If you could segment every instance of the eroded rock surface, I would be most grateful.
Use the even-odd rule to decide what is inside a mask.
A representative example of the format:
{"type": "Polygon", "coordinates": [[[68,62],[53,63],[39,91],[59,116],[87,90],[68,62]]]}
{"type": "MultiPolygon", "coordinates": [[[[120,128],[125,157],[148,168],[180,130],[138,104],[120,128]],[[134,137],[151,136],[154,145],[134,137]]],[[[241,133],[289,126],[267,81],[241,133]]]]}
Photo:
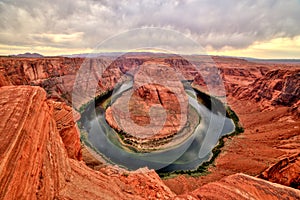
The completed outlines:
{"type": "MultiPolygon", "coordinates": [[[[68,153],[62,140],[54,117],[61,116],[55,111],[52,103],[46,100],[46,93],[42,88],[26,86],[6,86],[0,88],[0,133],[1,135],[0,140],[1,144],[0,149],[0,189],[1,187],[0,199],[107,199],[166,199],[175,196],[162,182],[156,173],[153,171],[145,169],[132,173],[112,167],[106,168],[101,171],[95,171],[86,166],[84,163],[68,157],[68,153]]],[[[58,119],[58,123],[65,121],[58,119]]],[[[78,141],[78,136],[73,139],[78,141]]]]}
{"type": "Polygon", "coordinates": [[[295,189],[284,186],[277,184],[272,183],[264,180],[247,175],[239,173],[239,174],[232,175],[222,179],[219,181],[210,183],[199,188],[189,194],[174,198],[178,200],[183,199],[204,199],[211,200],[215,199],[222,200],[226,200],[230,199],[234,200],[263,199],[277,200],[284,199],[298,199],[300,196],[300,191],[295,189]]]}
{"type": "Polygon", "coordinates": [[[139,144],[147,142],[150,146],[151,141],[170,138],[182,130],[187,123],[188,105],[188,99],[181,80],[173,69],[168,64],[164,63],[147,62],[139,67],[139,69],[134,76],[134,81],[133,88],[125,92],[113,103],[111,107],[107,109],[106,115],[106,119],[109,124],[118,131],[126,133],[125,137],[130,136],[134,137],[130,140],[139,144]]]}
{"type": "Polygon", "coordinates": [[[234,91],[234,95],[238,96],[241,99],[251,99],[257,101],[255,102],[260,102],[261,108],[271,108],[275,106],[283,106],[292,107],[299,102],[300,90],[299,91],[300,85],[300,70],[296,68],[294,70],[293,68],[288,70],[284,69],[278,69],[267,72],[264,76],[257,79],[246,88],[241,87],[234,91]]]}
{"type": "Polygon", "coordinates": [[[292,187],[299,189],[300,189],[300,153],[284,158],[275,164],[271,166],[260,175],[259,177],[267,180],[273,182],[292,187]]]}
{"type": "Polygon", "coordinates": [[[81,160],[82,158],[81,148],[80,137],[79,133],[80,133],[76,123],[80,118],[80,114],[78,113],[70,107],[66,105],[66,103],[61,102],[49,101],[50,104],[52,104],[54,109],[53,116],[56,122],[56,125],[64,144],[67,151],[69,157],[74,159],[81,160]]]}
{"type": "MultiPolygon", "coordinates": [[[[267,99],[263,97],[258,101],[253,98],[258,92],[262,93],[274,84],[272,76],[267,76],[267,74],[273,74],[274,69],[283,75],[277,79],[286,84],[288,76],[296,77],[297,71],[300,67],[300,64],[257,63],[235,60],[229,60],[218,57],[215,61],[222,72],[224,82],[227,93],[227,103],[237,114],[245,130],[241,135],[227,138],[221,153],[215,161],[214,167],[210,167],[207,175],[195,178],[193,177],[180,176],[163,181],[177,194],[187,193],[203,185],[220,179],[227,176],[240,172],[256,176],[268,168],[272,165],[277,163],[279,159],[287,158],[298,153],[300,148],[300,139],[299,130],[300,124],[298,110],[299,112],[299,102],[295,101],[291,106],[285,106],[281,104],[275,104],[271,102],[287,90],[283,89],[270,94],[275,98],[267,99]],[[257,91],[254,91],[252,85],[261,85],[257,91]]],[[[297,84],[298,79],[294,85],[289,91],[297,91],[297,84]]]]}
{"type": "MultiPolygon", "coordinates": [[[[189,194],[180,198],[212,198],[208,192],[214,191],[221,200],[225,196],[242,198],[240,192],[259,199],[263,198],[278,199],[278,195],[292,199],[299,199],[299,194],[290,188],[256,179],[255,187],[251,177],[238,174],[233,184],[230,175],[241,172],[255,176],[273,165],[266,175],[268,179],[288,185],[294,182],[291,178],[297,174],[298,159],[290,159],[291,156],[299,153],[300,144],[299,127],[299,100],[293,100],[298,93],[298,76],[299,64],[285,64],[253,63],[238,59],[216,57],[209,66],[202,62],[197,62],[205,74],[210,75],[210,68],[214,66],[220,70],[224,82],[229,104],[238,115],[245,129],[245,134],[227,139],[221,153],[215,162],[214,166],[209,169],[210,173],[206,176],[194,177],[179,176],[164,181],[168,189],[161,181],[155,172],[146,170],[132,174],[117,168],[103,168],[99,171],[92,170],[86,166],[84,162],[69,158],[71,154],[66,150],[68,145],[76,145],[69,149],[78,150],[77,141],[64,144],[59,131],[58,124],[54,118],[55,114],[55,105],[46,99],[46,93],[39,88],[24,86],[15,87],[6,85],[18,85],[25,84],[40,85],[48,91],[47,96],[53,99],[66,99],[70,102],[70,94],[77,71],[83,59],[55,58],[30,59],[18,58],[0,58],[0,86],[6,86],[0,88],[0,142],[0,199],[123,199],[166,199],[170,197],[175,198],[175,194],[189,194]],[[267,191],[269,196],[263,196],[267,191]],[[222,179],[221,183],[215,182],[222,179]]],[[[118,62],[114,65],[115,69],[107,70],[104,81],[99,83],[99,88],[107,88],[112,87],[123,73],[145,62],[150,56],[140,57],[132,56],[118,62]]],[[[189,80],[193,81],[193,77],[199,77],[194,83],[199,85],[203,80],[193,66],[181,59],[174,59],[165,55],[159,60],[166,60],[189,80]]],[[[97,71],[97,62],[104,66],[110,59],[89,62],[94,75],[92,79],[99,78],[97,71]]],[[[90,90],[88,77],[91,71],[87,71],[79,85],[81,90],[90,90]]],[[[79,104],[90,100],[80,96],[79,104]]],[[[219,80],[216,76],[212,81],[214,85],[219,80]]],[[[62,120],[63,124],[69,120],[62,120]]]]}
{"type": "Polygon", "coordinates": [[[55,122],[51,115],[53,111],[53,107],[46,102],[46,94],[43,89],[37,87],[21,86],[17,87],[11,86],[0,87],[1,120],[0,123],[1,145],[0,156],[1,160],[0,171],[0,189],[1,187],[0,199],[22,199],[53,198],[59,194],[59,188],[65,187],[66,179],[71,178],[68,174],[70,171],[67,155],[62,142],[57,131],[55,122]]]}

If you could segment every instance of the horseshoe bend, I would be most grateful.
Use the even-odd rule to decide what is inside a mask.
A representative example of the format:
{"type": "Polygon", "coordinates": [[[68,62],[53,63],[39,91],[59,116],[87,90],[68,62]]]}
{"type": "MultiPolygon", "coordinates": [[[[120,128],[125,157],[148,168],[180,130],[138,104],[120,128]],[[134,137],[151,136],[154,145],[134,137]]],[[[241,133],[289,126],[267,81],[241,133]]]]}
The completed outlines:
{"type": "MultiPolygon", "coordinates": [[[[170,54],[130,53],[120,57],[106,56],[91,58],[46,57],[36,58],[2,57],[0,59],[0,184],[0,199],[186,199],[279,199],[285,197],[292,199],[300,198],[299,186],[300,158],[299,132],[300,122],[299,98],[300,94],[300,63],[252,61],[244,59],[215,56],[208,60],[205,56],[192,55],[183,57],[170,54]],[[113,146],[109,152],[119,149],[115,154],[122,155],[138,155],[159,154],[164,149],[168,151],[187,143],[195,131],[204,127],[207,118],[213,116],[216,122],[224,118],[224,125],[232,119],[235,123],[235,131],[239,128],[243,128],[245,132],[237,134],[225,130],[209,149],[208,157],[200,163],[198,150],[183,148],[182,153],[183,157],[175,156],[156,157],[159,164],[169,165],[168,159],[174,161],[173,168],[191,165],[197,152],[197,167],[186,170],[171,170],[166,173],[161,173],[149,164],[134,170],[123,165],[115,166],[116,160],[109,159],[107,154],[98,151],[107,147],[100,147],[107,143],[113,146]],[[93,123],[105,131],[100,138],[93,137],[94,143],[84,143],[90,140],[94,129],[93,123]],[[88,71],[80,70],[82,65],[88,65],[88,71]],[[90,93],[94,83],[98,86],[90,93]],[[221,79],[224,84],[220,88],[221,79]],[[92,105],[96,105],[92,113],[92,105]],[[171,175],[166,179],[161,177],[171,175]]],[[[196,141],[205,136],[200,131],[196,141]]],[[[213,127],[219,127],[217,122],[213,127]]]]}
{"type": "MultiPolygon", "coordinates": [[[[106,111],[106,119],[110,126],[117,130],[117,131],[126,133],[123,140],[129,142],[140,149],[147,149],[147,145],[153,149],[157,148],[161,148],[159,143],[166,143],[167,140],[171,140],[177,133],[182,132],[182,136],[188,135],[183,129],[191,128],[189,124],[187,124],[188,112],[188,98],[183,86],[177,75],[172,69],[170,65],[153,62],[147,62],[139,66],[139,71],[134,76],[134,84],[132,88],[121,95],[106,111]]],[[[193,121],[200,121],[196,119],[193,121]]]]}

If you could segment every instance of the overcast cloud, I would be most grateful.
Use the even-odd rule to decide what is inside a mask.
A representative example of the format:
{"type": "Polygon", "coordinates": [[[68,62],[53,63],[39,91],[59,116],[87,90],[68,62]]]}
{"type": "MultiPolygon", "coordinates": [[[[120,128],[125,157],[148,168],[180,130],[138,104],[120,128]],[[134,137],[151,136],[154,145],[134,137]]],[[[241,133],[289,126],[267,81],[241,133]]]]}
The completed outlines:
{"type": "Polygon", "coordinates": [[[94,48],[96,44],[116,34],[136,28],[145,27],[158,27],[176,30],[195,40],[204,47],[210,47],[217,50],[226,46],[234,48],[245,48],[257,41],[264,41],[279,37],[294,37],[300,35],[300,1],[296,0],[214,0],[200,0],[196,1],[188,0],[167,1],[163,0],[123,1],[90,0],[86,1],[80,0],[55,0],[51,1],[35,0],[21,0],[17,1],[3,0],[0,3],[0,44],[22,46],[41,46],[63,48],[94,48]]]}

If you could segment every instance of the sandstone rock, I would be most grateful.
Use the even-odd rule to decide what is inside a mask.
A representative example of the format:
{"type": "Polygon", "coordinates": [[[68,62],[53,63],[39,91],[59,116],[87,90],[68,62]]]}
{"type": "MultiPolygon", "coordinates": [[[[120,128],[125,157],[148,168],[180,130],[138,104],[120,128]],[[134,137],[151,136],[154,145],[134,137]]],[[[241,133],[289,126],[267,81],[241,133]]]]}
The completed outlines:
{"type": "MultiPolygon", "coordinates": [[[[71,94],[76,73],[84,59],[54,58],[31,59],[27,58],[8,58],[0,57],[0,85],[5,86],[0,88],[0,142],[0,199],[105,199],[122,199],[162,198],[175,197],[174,193],[164,186],[154,172],[150,171],[147,178],[142,174],[120,173],[116,171],[112,176],[88,168],[84,163],[69,158],[63,142],[60,136],[54,116],[54,105],[46,100],[46,94],[40,89],[29,87],[6,87],[11,84],[16,85],[27,84],[39,85],[46,89],[49,97],[59,99],[63,96],[71,103],[71,94]]],[[[190,193],[201,185],[219,180],[223,177],[239,172],[243,172],[254,176],[260,174],[271,163],[276,163],[279,157],[299,152],[299,101],[293,99],[298,96],[299,65],[283,64],[255,63],[226,58],[217,57],[213,59],[215,63],[198,62],[199,67],[208,73],[211,66],[215,65],[221,72],[227,93],[228,103],[238,115],[245,128],[245,133],[239,136],[228,139],[221,153],[215,162],[215,167],[210,168],[210,174],[196,178],[188,177],[172,178],[173,183],[164,181],[174,191],[177,186],[183,189],[177,193],[186,193],[185,198],[195,198],[202,195],[202,191],[190,193]]],[[[291,195],[290,188],[269,183],[276,186],[272,191],[258,184],[255,191],[251,185],[247,188],[242,182],[249,183],[248,178],[242,178],[230,188],[232,197],[242,191],[258,198],[263,198],[264,191],[268,191],[275,196],[279,194],[283,197],[290,195],[291,200],[299,198],[291,195]],[[233,190],[241,184],[241,188],[233,190]]],[[[118,79],[119,75],[132,69],[131,64],[140,65],[150,58],[149,54],[138,57],[134,56],[128,57],[114,66],[121,69],[110,70],[104,78],[103,85],[99,84],[100,89],[111,87],[118,79]],[[131,61],[123,65],[129,58],[131,61]]],[[[80,83],[80,91],[90,91],[90,79],[95,80],[99,78],[98,67],[110,63],[111,59],[102,58],[88,63],[92,70],[86,72],[80,83]]],[[[191,80],[197,75],[196,70],[186,62],[178,59],[170,66],[176,66],[181,74],[186,74],[186,79],[191,80]]],[[[297,169],[297,164],[290,163],[282,169],[283,175],[276,171],[268,177],[271,181],[273,175],[278,180],[284,177],[288,178],[282,182],[290,185],[290,174],[289,169],[297,169]]],[[[215,193],[227,191],[218,184],[210,189],[203,189],[203,197],[207,197],[214,187],[219,189],[215,193]]],[[[159,56],[160,62],[169,59],[169,63],[173,62],[168,55],[159,56]]],[[[79,93],[80,103],[89,101],[92,96],[87,99],[79,93]]],[[[226,178],[221,183],[226,186],[226,178]]]]}
{"type": "Polygon", "coordinates": [[[118,131],[122,131],[136,139],[137,143],[149,142],[160,139],[167,138],[176,134],[184,127],[187,122],[188,103],[188,99],[180,79],[170,66],[165,63],[146,62],[142,65],[134,76],[134,84],[132,89],[123,93],[112,105],[106,112],[106,119],[109,124],[118,131]]]}
{"type": "MultiPolygon", "coordinates": [[[[100,92],[115,84],[111,79],[115,80],[114,76],[110,76],[102,77],[102,74],[108,74],[115,73],[117,69],[108,69],[108,72],[103,72],[105,67],[108,66],[111,61],[110,59],[102,59],[66,58],[62,57],[42,58],[8,58],[2,57],[0,60],[0,71],[6,79],[11,85],[34,85],[43,87],[47,92],[47,97],[50,98],[61,101],[65,101],[70,104],[72,103],[72,96],[75,80],[77,80],[76,85],[79,94],[75,93],[73,99],[78,101],[81,105],[87,102],[96,95],[102,93],[100,92]],[[104,82],[109,82],[101,88],[97,87],[100,79],[104,82]],[[94,91],[91,95],[90,91],[94,91]]],[[[115,76],[117,76],[116,72],[115,76]]]]}
{"type": "MultiPolygon", "coordinates": [[[[0,140],[1,144],[0,149],[0,199],[111,199],[154,199],[158,193],[165,199],[175,196],[161,181],[158,176],[154,171],[146,170],[141,174],[122,171],[115,169],[113,174],[107,175],[104,173],[95,171],[87,167],[84,163],[74,159],[68,158],[67,152],[60,136],[54,116],[59,117],[59,113],[54,114],[53,104],[46,100],[46,95],[45,91],[38,87],[22,86],[5,86],[0,88],[0,140]]],[[[68,122],[68,120],[59,120],[59,123],[68,122]]]]}
{"type": "Polygon", "coordinates": [[[43,87],[47,92],[48,97],[52,97],[61,101],[65,100],[66,101],[71,102],[71,97],[73,86],[77,71],[80,67],[83,61],[83,58],[64,58],[60,57],[46,58],[8,58],[2,57],[0,60],[0,73],[2,73],[12,85],[34,85],[43,87]]]}
{"type": "Polygon", "coordinates": [[[231,199],[241,200],[256,199],[300,199],[300,191],[292,188],[269,182],[264,180],[240,173],[240,174],[231,175],[216,182],[213,182],[203,186],[187,195],[183,195],[179,197],[173,198],[176,199],[212,199],[224,200],[231,199]]]}
{"type": "Polygon", "coordinates": [[[292,156],[281,159],[280,161],[275,164],[271,166],[261,174],[260,175],[259,177],[267,180],[273,182],[288,186],[293,187],[297,189],[300,189],[300,153],[299,153],[292,156]]]}
{"type": "Polygon", "coordinates": [[[0,72],[0,87],[4,86],[11,85],[10,83],[4,75],[0,72]]]}
{"type": "Polygon", "coordinates": [[[259,78],[245,88],[237,88],[233,94],[241,99],[249,99],[257,101],[255,102],[260,102],[261,108],[268,108],[273,107],[278,105],[283,106],[291,106],[295,104],[299,100],[300,92],[299,87],[300,89],[300,70],[296,68],[297,69],[286,70],[288,69],[280,69],[272,70],[266,73],[265,76],[259,78]]]}
{"type": "Polygon", "coordinates": [[[80,118],[80,114],[78,113],[70,107],[68,106],[64,103],[52,101],[48,102],[53,105],[54,109],[54,111],[53,116],[56,122],[56,125],[62,139],[65,147],[67,151],[69,157],[75,159],[80,160],[82,159],[81,148],[79,130],[76,123],[80,118]]]}
{"type": "Polygon", "coordinates": [[[71,172],[65,149],[57,131],[55,122],[51,115],[53,108],[46,103],[46,94],[43,89],[37,87],[21,86],[17,87],[11,86],[5,86],[0,88],[0,110],[1,108],[0,116],[1,120],[0,123],[1,145],[0,156],[1,160],[0,173],[0,189],[1,187],[0,199],[44,199],[57,197],[59,193],[59,188],[65,187],[65,180],[71,177],[67,174],[71,172]]]}
{"type": "Polygon", "coordinates": [[[233,137],[226,141],[221,153],[215,161],[213,166],[209,168],[209,174],[195,178],[182,176],[171,179],[164,180],[167,186],[169,187],[177,194],[187,193],[204,184],[215,181],[227,176],[240,172],[247,173],[253,176],[256,176],[269,167],[269,163],[276,163],[278,158],[289,154],[293,154],[299,151],[300,146],[299,125],[299,121],[289,121],[290,117],[293,119],[291,114],[287,114],[288,108],[279,108],[262,112],[257,108],[257,104],[253,102],[239,100],[228,99],[231,107],[237,113],[245,129],[245,132],[238,136],[233,137]],[[280,120],[281,116],[285,116],[283,120],[280,120]]]}
{"type": "Polygon", "coordinates": [[[0,60],[0,70],[10,81],[14,85],[24,85],[41,82],[45,79],[56,77],[61,77],[68,74],[75,74],[78,69],[83,61],[83,58],[64,58],[60,57],[46,58],[8,58],[2,57],[0,60]]]}

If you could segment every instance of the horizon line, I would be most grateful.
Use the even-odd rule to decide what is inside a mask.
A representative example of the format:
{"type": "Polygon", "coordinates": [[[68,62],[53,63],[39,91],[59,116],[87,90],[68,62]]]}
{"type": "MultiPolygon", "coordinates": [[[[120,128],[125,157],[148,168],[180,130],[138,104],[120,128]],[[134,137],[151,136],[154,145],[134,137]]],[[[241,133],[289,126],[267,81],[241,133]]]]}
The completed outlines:
{"type": "Polygon", "coordinates": [[[30,57],[31,54],[32,55],[39,55],[46,58],[49,57],[90,57],[87,55],[94,56],[92,55],[97,55],[101,56],[101,54],[118,54],[135,53],[139,54],[143,53],[156,54],[175,55],[196,56],[203,56],[222,57],[233,58],[250,60],[275,61],[299,61],[300,63],[300,57],[298,58],[283,58],[285,57],[279,58],[267,58],[259,57],[261,58],[249,56],[236,56],[220,54],[212,54],[182,53],[169,53],[157,51],[129,51],[125,52],[121,51],[104,51],[102,52],[82,53],[61,54],[55,55],[46,55],[36,52],[27,52],[16,54],[12,54],[0,55],[0,57],[5,57],[34,58],[39,58],[37,57],[30,57]],[[29,57],[26,57],[26,55],[29,56],[29,57]],[[21,56],[25,55],[24,56],[24,57],[21,56]]]}

